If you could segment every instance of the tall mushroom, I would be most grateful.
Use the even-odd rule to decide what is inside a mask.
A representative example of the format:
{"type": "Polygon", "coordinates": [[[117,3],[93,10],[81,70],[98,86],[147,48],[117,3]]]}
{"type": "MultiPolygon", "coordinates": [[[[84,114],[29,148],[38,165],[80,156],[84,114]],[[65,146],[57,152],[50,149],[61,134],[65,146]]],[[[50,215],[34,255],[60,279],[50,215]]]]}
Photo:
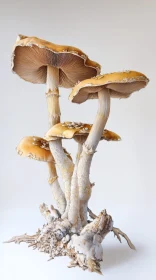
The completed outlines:
{"type": "MultiPolygon", "coordinates": [[[[46,83],[47,87],[46,97],[47,97],[49,120],[49,127],[50,127],[60,122],[59,90],[58,89],[59,87],[71,88],[79,81],[96,76],[100,71],[100,64],[90,60],[82,51],[77,48],[69,46],[62,46],[54,44],[38,38],[19,35],[13,50],[12,63],[12,70],[22,78],[25,80],[33,83],[42,84],[46,83]]],[[[73,171],[73,164],[65,154],[63,150],[61,140],[57,140],[50,143],[50,148],[56,162],[61,172],[65,187],[68,188],[71,183],[71,178],[73,171]]]]}
{"type": "Polygon", "coordinates": [[[80,201],[83,206],[84,210],[83,212],[86,213],[86,217],[84,221],[83,226],[87,223],[87,207],[88,201],[90,197],[91,191],[91,186],[89,178],[89,174],[92,158],[98,144],[101,138],[103,131],[108,119],[110,110],[110,97],[121,98],[126,98],[130,96],[133,92],[137,91],[146,86],[148,82],[147,78],[144,74],[134,71],[123,71],[125,72],[109,73],[111,74],[100,75],[96,77],[82,81],[74,87],[69,97],[70,101],[74,102],[79,104],[84,102],[88,99],[98,99],[98,111],[93,125],[88,137],[83,146],[83,150],[81,156],[78,166],[78,179],[79,193],[80,201]]]}
{"type": "MultiPolygon", "coordinates": [[[[35,136],[27,136],[22,139],[17,147],[17,152],[19,155],[40,161],[47,162],[49,170],[49,179],[48,181],[51,188],[52,193],[57,204],[58,209],[61,214],[63,214],[65,210],[66,204],[66,202],[64,194],[59,184],[58,179],[57,173],[55,165],[54,159],[50,151],[48,142],[42,138],[35,136]]],[[[69,158],[71,158],[69,154],[68,154],[65,149],[65,152],[69,158]]]]}
{"type": "MultiPolygon", "coordinates": [[[[63,122],[65,123],[61,123],[57,124],[50,129],[47,133],[45,137],[46,141],[51,141],[59,138],[64,139],[72,139],[72,138],[78,143],[78,147],[75,165],[71,183],[71,192],[69,189],[67,195],[66,193],[66,197],[68,197],[70,201],[70,205],[68,213],[68,218],[72,225],[74,230],[79,230],[81,226],[81,222],[84,223],[84,220],[87,214],[83,212],[83,206],[82,204],[82,208],[79,202],[79,191],[77,179],[77,171],[78,165],[82,151],[82,146],[84,142],[85,142],[92,127],[92,125],[79,122],[63,122]]],[[[115,133],[108,130],[104,130],[102,136],[101,135],[101,140],[113,141],[117,141],[121,140],[120,136],[115,133]]]]}

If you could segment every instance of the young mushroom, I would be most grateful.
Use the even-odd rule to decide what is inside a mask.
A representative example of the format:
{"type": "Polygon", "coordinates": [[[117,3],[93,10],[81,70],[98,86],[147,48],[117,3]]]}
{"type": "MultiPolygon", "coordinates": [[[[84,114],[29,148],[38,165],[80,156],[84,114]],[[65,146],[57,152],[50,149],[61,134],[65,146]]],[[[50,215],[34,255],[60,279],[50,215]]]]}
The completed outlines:
{"type": "MultiPolygon", "coordinates": [[[[66,202],[64,194],[59,184],[58,179],[57,173],[55,165],[54,159],[50,151],[48,142],[42,138],[35,136],[27,136],[22,139],[16,149],[17,149],[17,153],[21,156],[26,157],[40,161],[47,162],[49,170],[49,179],[48,181],[52,191],[52,193],[57,204],[57,206],[61,214],[63,214],[65,210],[66,204],[66,202]]],[[[65,149],[65,153],[71,158],[69,154],[68,154],[65,149]]]]}
{"type": "MultiPolygon", "coordinates": [[[[88,124],[73,122],[63,122],[65,123],[61,123],[57,124],[50,129],[47,133],[45,137],[46,140],[49,141],[54,140],[58,138],[65,139],[72,139],[72,138],[78,143],[78,147],[75,165],[71,183],[71,187],[67,190],[67,193],[65,193],[66,201],[68,198],[67,204],[69,203],[70,205],[68,213],[68,218],[71,223],[76,231],[80,229],[81,223],[81,221],[83,225],[85,218],[86,220],[86,213],[84,212],[83,205],[80,204],[79,199],[79,191],[77,177],[77,171],[78,165],[82,151],[82,146],[84,142],[85,142],[92,127],[92,125],[88,124]]],[[[117,141],[121,140],[120,136],[115,133],[108,130],[104,130],[102,136],[101,135],[101,140],[113,141],[117,141]]]]}
{"type": "MultiPolygon", "coordinates": [[[[96,77],[82,81],[74,87],[69,97],[70,101],[80,104],[84,102],[88,99],[98,99],[98,109],[97,114],[95,120],[88,137],[83,146],[83,150],[79,161],[78,168],[78,178],[79,192],[80,202],[83,204],[84,212],[87,213],[87,207],[88,201],[90,197],[91,191],[91,186],[89,178],[89,174],[92,158],[98,144],[101,138],[103,131],[108,119],[110,110],[110,101],[111,97],[118,98],[126,98],[130,96],[133,92],[137,91],[146,86],[149,80],[144,74],[138,72],[132,71],[123,71],[125,72],[109,73],[111,74],[100,75],[96,77]]],[[[83,226],[87,223],[87,219],[85,219],[83,226]]]]}
{"type": "MultiPolygon", "coordinates": [[[[59,89],[59,87],[70,88],[74,86],[77,82],[87,78],[90,78],[100,73],[100,64],[90,60],[87,55],[77,48],[69,46],[63,46],[54,44],[38,38],[19,35],[13,50],[12,61],[12,70],[22,78],[27,81],[39,84],[46,84],[47,88],[46,94],[48,107],[49,121],[49,128],[60,122],[59,89]]],[[[63,179],[65,189],[71,184],[71,178],[73,170],[73,164],[66,155],[63,150],[62,144],[60,139],[50,142],[49,146],[55,160],[61,172],[63,179]]],[[[67,215],[67,210],[65,215],[67,215]]]]}

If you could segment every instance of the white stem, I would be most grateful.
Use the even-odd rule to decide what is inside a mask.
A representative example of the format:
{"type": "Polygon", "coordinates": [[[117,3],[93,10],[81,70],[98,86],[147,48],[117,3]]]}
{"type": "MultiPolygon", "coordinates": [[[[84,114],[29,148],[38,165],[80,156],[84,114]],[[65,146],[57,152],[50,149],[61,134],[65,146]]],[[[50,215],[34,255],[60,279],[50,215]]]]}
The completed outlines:
{"type": "Polygon", "coordinates": [[[62,148],[62,145],[60,140],[56,140],[54,141],[50,141],[49,146],[54,158],[61,173],[64,185],[65,196],[67,205],[66,208],[64,215],[63,213],[63,218],[67,218],[68,216],[69,206],[70,202],[71,184],[71,178],[73,173],[74,165],[70,159],[67,156],[62,148]]]}
{"type": "Polygon", "coordinates": [[[110,110],[110,95],[107,89],[102,89],[98,94],[99,99],[98,100],[98,109],[96,117],[94,123],[87,139],[83,146],[83,150],[81,156],[78,166],[78,184],[79,188],[80,208],[80,215],[83,227],[87,222],[87,211],[88,201],[91,195],[91,186],[89,178],[90,168],[93,155],[100,140],[105,126],[106,125],[110,110]]]}
{"type": "MultiPolygon", "coordinates": [[[[60,115],[59,96],[59,92],[58,88],[59,80],[59,69],[55,68],[51,66],[47,66],[47,94],[46,92],[47,99],[49,118],[49,126],[51,127],[56,124],[60,122],[60,115]]],[[[69,206],[69,202],[70,190],[70,186],[69,186],[71,182],[72,171],[68,172],[69,168],[73,170],[73,164],[71,160],[65,154],[62,146],[62,142],[61,140],[57,140],[55,141],[51,141],[49,145],[54,158],[57,165],[61,172],[63,178],[65,191],[65,197],[67,201],[67,209],[69,206]]],[[[67,217],[67,210],[66,208],[65,214],[67,217]]]]}
{"type": "Polygon", "coordinates": [[[51,66],[47,66],[47,93],[46,93],[48,109],[49,121],[49,126],[50,128],[56,124],[60,122],[60,118],[61,112],[60,114],[59,97],[59,92],[58,88],[59,80],[59,69],[55,68],[51,66]]]}
{"type": "Polygon", "coordinates": [[[77,230],[79,230],[81,226],[80,218],[79,213],[79,206],[80,208],[79,201],[79,190],[78,186],[77,171],[79,161],[82,150],[82,144],[80,143],[78,143],[78,148],[75,165],[73,174],[71,182],[71,189],[70,202],[70,206],[68,214],[68,218],[70,222],[74,227],[77,230]]]}
{"type": "Polygon", "coordinates": [[[57,171],[56,173],[56,168],[53,162],[48,162],[49,172],[49,179],[48,181],[50,185],[52,193],[57,205],[59,211],[62,215],[64,213],[66,206],[66,202],[64,194],[59,184],[58,180],[57,171]]]}

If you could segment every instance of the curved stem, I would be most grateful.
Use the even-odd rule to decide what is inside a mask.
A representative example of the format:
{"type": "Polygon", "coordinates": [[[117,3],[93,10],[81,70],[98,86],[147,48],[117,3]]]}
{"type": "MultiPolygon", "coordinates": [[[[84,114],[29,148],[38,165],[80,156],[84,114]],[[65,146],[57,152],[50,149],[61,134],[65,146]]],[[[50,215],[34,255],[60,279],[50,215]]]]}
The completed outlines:
{"type": "Polygon", "coordinates": [[[49,172],[49,179],[48,181],[51,188],[52,193],[57,205],[59,211],[62,215],[64,213],[66,206],[66,202],[64,194],[59,184],[58,179],[58,178],[55,165],[53,162],[48,162],[49,172]]]}
{"type": "Polygon", "coordinates": [[[66,209],[64,215],[63,213],[63,218],[67,218],[68,216],[69,207],[70,201],[71,183],[71,179],[73,172],[74,166],[73,162],[69,159],[62,148],[62,145],[59,139],[54,141],[50,141],[49,145],[50,149],[51,150],[58,167],[60,170],[62,177],[64,185],[65,196],[67,205],[66,204],[66,209]]]}
{"type": "MultiPolygon", "coordinates": [[[[59,97],[59,92],[58,88],[59,82],[59,69],[56,68],[51,66],[47,66],[47,94],[46,92],[48,108],[49,120],[49,127],[51,127],[60,122],[60,118],[61,112],[60,114],[59,97]]],[[[64,152],[62,145],[62,141],[60,140],[54,140],[49,143],[49,146],[54,158],[57,165],[60,170],[63,177],[64,184],[65,190],[65,197],[67,201],[67,207],[69,203],[69,196],[71,195],[66,193],[70,192],[70,185],[72,173],[72,171],[68,172],[69,169],[72,170],[71,165],[73,168],[73,164],[72,162],[67,156],[64,152]],[[60,160],[61,157],[61,162],[60,160]]]]}
{"type": "Polygon", "coordinates": [[[98,100],[98,109],[96,117],[94,123],[87,139],[83,146],[83,150],[81,156],[78,166],[78,183],[79,187],[80,209],[80,215],[83,227],[87,222],[87,209],[88,201],[91,195],[91,186],[89,178],[91,162],[92,162],[93,154],[94,154],[102,135],[103,131],[108,119],[110,110],[110,95],[107,89],[102,89],[98,94],[99,99],[98,100]]]}
{"type": "Polygon", "coordinates": [[[70,222],[74,227],[77,231],[78,229],[79,231],[81,224],[79,213],[79,206],[80,208],[79,201],[79,190],[78,186],[77,171],[79,161],[82,150],[82,144],[80,143],[78,143],[78,148],[75,165],[73,174],[71,182],[71,190],[70,201],[70,205],[68,214],[68,218],[70,222]]]}

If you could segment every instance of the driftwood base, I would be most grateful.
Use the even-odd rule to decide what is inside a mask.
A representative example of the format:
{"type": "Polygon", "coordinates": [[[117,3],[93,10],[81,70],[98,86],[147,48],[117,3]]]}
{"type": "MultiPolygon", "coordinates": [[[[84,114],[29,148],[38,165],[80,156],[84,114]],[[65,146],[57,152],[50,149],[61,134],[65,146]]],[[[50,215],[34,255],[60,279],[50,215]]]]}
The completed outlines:
{"type": "Polygon", "coordinates": [[[48,221],[41,230],[39,229],[36,234],[31,236],[26,234],[20,236],[16,236],[5,242],[5,243],[9,243],[13,242],[19,244],[22,242],[29,243],[28,247],[32,247],[34,250],[37,249],[41,252],[47,253],[49,256],[49,261],[59,256],[68,256],[72,259],[68,267],[73,267],[78,266],[85,270],[87,269],[92,272],[96,272],[102,274],[100,267],[100,263],[103,257],[103,250],[101,244],[104,238],[109,232],[113,232],[121,243],[121,236],[125,238],[128,244],[131,249],[135,249],[134,245],[133,245],[128,236],[118,229],[113,227],[112,217],[107,214],[106,210],[103,211],[97,216],[88,209],[89,216],[94,220],[92,221],[88,221],[87,225],[77,233],[72,232],[72,227],[67,219],[63,220],[59,215],[58,211],[52,207],[53,211],[53,215],[50,215],[50,211],[44,203],[40,208],[41,213],[45,216],[48,221]]]}

